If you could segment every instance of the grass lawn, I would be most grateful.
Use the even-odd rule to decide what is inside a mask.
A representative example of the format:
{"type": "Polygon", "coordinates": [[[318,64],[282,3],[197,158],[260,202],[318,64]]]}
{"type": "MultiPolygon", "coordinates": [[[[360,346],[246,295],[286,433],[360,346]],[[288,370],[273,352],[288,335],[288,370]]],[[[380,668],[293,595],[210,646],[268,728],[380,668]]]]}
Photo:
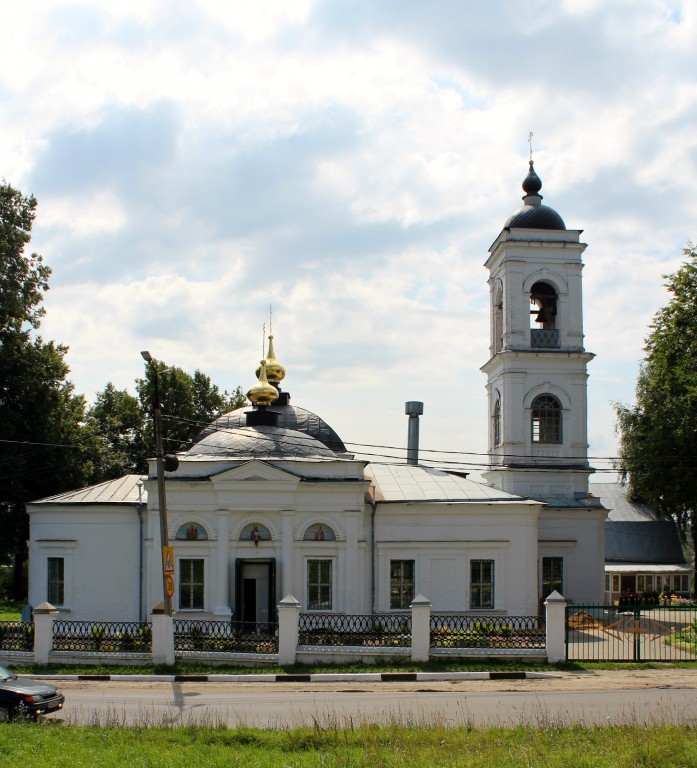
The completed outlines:
{"type": "Polygon", "coordinates": [[[22,605],[20,602],[8,601],[0,601],[0,621],[19,621],[21,618],[21,609],[22,605]]]}
{"type": "Polygon", "coordinates": [[[107,765],[111,768],[130,768],[184,765],[188,768],[239,765],[246,768],[295,766],[390,767],[443,766],[533,766],[556,767],[579,766],[591,768],[649,766],[653,768],[697,765],[697,734],[693,728],[681,726],[650,728],[632,725],[605,727],[561,727],[554,724],[532,728],[496,728],[486,729],[386,726],[362,726],[349,729],[322,728],[271,731],[209,727],[183,727],[123,728],[92,726],[82,728],[46,723],[37,725],[7,724],[0,728],[0,764],[33,768],[107,765]]]}

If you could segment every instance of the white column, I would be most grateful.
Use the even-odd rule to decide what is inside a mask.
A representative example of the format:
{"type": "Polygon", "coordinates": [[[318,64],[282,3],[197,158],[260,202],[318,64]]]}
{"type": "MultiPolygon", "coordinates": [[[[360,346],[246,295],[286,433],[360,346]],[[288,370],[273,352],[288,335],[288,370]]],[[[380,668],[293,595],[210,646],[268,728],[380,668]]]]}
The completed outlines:
{"type": "Polygon", "coordinates": [[[34,664],[47,664],[49,661],[49,655],[52,648],[53,628],[54,619],[59,615],[59,611],[47,601],[34,608],[34,664]]]}
{"type": "Polygon", "coordinates": [[[430,648],[430,625],[431,603],[427,598],[420,594],[413,599],[410,605],[412,616],[412,626],[411,659],[416,662],[428,661],[430,648]]]}
{"type": "Polygon", "coordinates": [[[214,615],[223,619],[229,617],[231,613],[228,590],[229,582],[229,542],[230,518],[228,510],[217,510],[217,542],[215,564],[215,584],[214,615]]]}
{"type": "Polygon", "coordinates": [[[294,549],[293,544],[293,533],[294,511],[283,510],[281,514],[281,593],[285,595],[290,595],[295,591],[294,562],[293,553],[294,549]]]}
{"type": "Polygon", "coordinates": [[[170,666],[175,663],[174,643],[173,620],[171,616],[166,615],[162,609],[156,608],[150,616],[150,620],[152,624],[152,660],[154,664],[162,664],[170,666]]]}
{"type": "Polygon", "coordinates": [[[350,614],[358,612],[358,600],[362,592],[360,581],[361,571],[358,558],[358,519],[356,513],[346,514],[345,520],[346,532],[344,574],[345,611],[350,614]]]}
{"type": "Polygon", "coordinates": [[[548,663],[560,662],[566,660],[565,635],[566,609],[567,604],[565,599],[559,592],[555,590],[547,598],[544,603],[546,610],[546,641],[547,659],[548,663]]]}
{"type": "Polygon", "coordinates": [[[295,664],[296,659],[299,630],[300,602],[291,595],[287,595],[278,603],[279,633],[279,665],[285,666],[295,664]]]}

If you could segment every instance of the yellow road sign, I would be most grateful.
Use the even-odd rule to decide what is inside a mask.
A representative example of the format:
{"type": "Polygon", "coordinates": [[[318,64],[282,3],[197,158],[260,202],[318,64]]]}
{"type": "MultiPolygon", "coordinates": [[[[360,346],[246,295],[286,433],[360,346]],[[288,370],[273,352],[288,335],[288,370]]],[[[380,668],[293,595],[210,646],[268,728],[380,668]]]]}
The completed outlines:
{"type": "Polygon", "coordinates": [[[172,597],[174,593],[174,581],[171,575],[167,575],[165,580],[165,584],[166,594],[170,597],[172,597]]]}
{"type": "Polygon", "coordinates": [[[165,574],[174,574],[174,556],[173,547],[166,546],[162,548],[163,558],[163,566],[165,574]]]}

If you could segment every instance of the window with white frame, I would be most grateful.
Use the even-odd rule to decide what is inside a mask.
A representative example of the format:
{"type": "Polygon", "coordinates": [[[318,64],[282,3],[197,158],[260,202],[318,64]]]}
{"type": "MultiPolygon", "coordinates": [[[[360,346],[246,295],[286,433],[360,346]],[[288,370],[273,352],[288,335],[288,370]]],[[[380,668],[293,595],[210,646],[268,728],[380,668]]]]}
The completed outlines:
{"type": "Polygon", "coordinates": [[[390,609],[408,609],[414,597],[415,573],[415,560],[390,560],[390,609]]]}
{"type": "Polygon", "coordinates": [[[307,610],[332,610],[333,605],[332,596],[333,587],[332,580],[333,563],[331,559],[309,559],[307,562],[307,610]]]}
{"type": "Polygon", "coordinates": [[[51,604],[59,607],[64,605],[65,593],[65,561],[63,557],[47,557],[47,601],[51,604]]]}
{"type": "Polygon", "coordinates": [[[470,560],[470,609],[494,609],[494,560],[481,560],[470,560]]]}
{"type": "Polygon", "coordinates": [[[179,610],[203,610],[204,606],[204,560],[200,558],[194,559],[179,559],[179,610]]]}
{"type": "Polygon", "coordinates": [[[620,575],[618,574],[612,574],[612,592],[619,592],[620,590],[620,575]]]}
{"type": "Polygon", "coordinates": [[[498,447],[501,446],[501,403],[500,398],[497,397],[494,407],[493,418],[493,437],[494,447],[498,447]]]}
{"type": "Polygon", "coordinates": [[[552,395],[544,394],[536,397],[531,404],[531,439],[533,443],[562,444],[562,407],[558,399],[552,395]]]}

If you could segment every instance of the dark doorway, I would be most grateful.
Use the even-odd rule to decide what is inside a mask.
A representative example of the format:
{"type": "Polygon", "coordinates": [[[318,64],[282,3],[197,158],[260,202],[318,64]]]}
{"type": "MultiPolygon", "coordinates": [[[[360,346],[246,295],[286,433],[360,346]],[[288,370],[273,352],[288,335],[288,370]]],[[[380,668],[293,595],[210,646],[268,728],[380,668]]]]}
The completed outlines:
{"type": "Polygon", "coordinates": [[[275,586],[276,576],[275,559],[237,559],[235,573],[235,589],[236,601],[234,615],[235,621],[247,623],[276,623],[276,590],[275,586]]]}
{"type": "Polygon", "coordinates": [[[243,578],[243,613],[242,620],[245,622],[257,622],[257,580],[254,578],[243,578]]]}

